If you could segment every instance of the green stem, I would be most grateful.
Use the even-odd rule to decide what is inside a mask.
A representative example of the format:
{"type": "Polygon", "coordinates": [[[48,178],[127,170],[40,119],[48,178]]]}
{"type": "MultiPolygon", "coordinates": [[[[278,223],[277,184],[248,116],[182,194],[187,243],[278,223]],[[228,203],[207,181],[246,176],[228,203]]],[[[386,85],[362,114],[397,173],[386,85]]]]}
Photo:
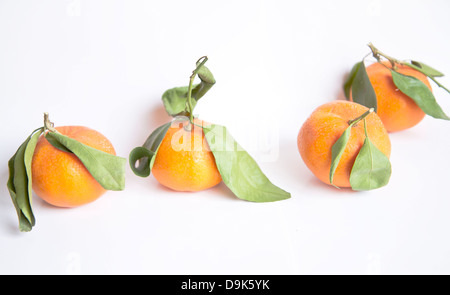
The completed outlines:
{"type": "Polygon", "coordinates": [[[433,77],[428,76],[428,78],[429,78],[434,82],[441,88],[442,88],[449,93],[450,93],[450,90],[445,87],[440,83],[433,77]]]}
{"type": "Polygon", "coordinates": [[[190,78],[189,86],[188,91],[188,98],[187,100],[189,109],[190,121],[193,125],[194,116],[193,111],[192,96],[192,92],[193,84],[194,80],[197,75],[199,70],[203,67],[206,62],[207,62],[208,58],[207,56],[202,56],[197,62],[198,66],[196,68],[193,72],[190,78]]]}
{"type": "Polygon", "coordinates": [[[374,108],[372,108],[370,109],[360,116],[355,119],[351,120],[348,122],[349,126],[353,126],[357,124],[359,122],[364,119],[369,115],[374,112],[374,108]]]}
{"type": "Polygon", "coordinates": [[[193,74],[190,79],[190,81],[188,91],[188,102],[189,110],[190,122],[193,123],[193,113],[192,96],[192,92],[193,82],[195,78],[195,75],[193,74]]]}

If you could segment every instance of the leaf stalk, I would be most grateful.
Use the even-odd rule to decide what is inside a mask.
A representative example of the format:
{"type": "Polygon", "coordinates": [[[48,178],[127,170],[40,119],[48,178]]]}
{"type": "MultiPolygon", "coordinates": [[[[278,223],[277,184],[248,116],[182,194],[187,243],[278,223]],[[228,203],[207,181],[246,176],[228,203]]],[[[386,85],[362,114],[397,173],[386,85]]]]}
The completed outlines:
{"type": "Polygon", "coordinates": [[[353,126],[360,122],[360,121],[364,119],[369,115],[374,112],[374,108],[372,108],[370,109],[360,116],[352,120],[348,121],[349,126],[353,126]]]}
{"type": "Polygon", "coordinates": [[[198,65],[190,77],[190,80],[188,90],[188,97],[187,101],[189,109],[189,110],[190,123],[193,124],[194,123],[194,119],[192,99],[192,92],[193,84],[194,80],[198,73],[198,72],[204,65],[208,60],[208,56],[202,56],[197,62],[198,65]]]}

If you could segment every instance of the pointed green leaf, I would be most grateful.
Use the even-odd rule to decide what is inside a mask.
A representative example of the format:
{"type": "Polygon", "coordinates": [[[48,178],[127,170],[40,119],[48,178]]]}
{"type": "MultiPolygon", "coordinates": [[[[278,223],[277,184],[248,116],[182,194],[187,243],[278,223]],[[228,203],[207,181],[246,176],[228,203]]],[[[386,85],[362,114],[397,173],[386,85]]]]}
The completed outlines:
{"type": "Polygon", "coordinates": [[[60,150],[61,151],[69,153],[73,153],[63,145],[56,139],[50,136],[47,136],[46,138],[49,143],[54,147],[60,150]]]}
{"type": "Polygon", "coordinates": [[[355,102],[365,106],[369,108],[373,108],[376,113],[377,109],[377,100],[376,95],[367,73],[366,68],[363,60],[359,66],[355,66],[356,73],[353,81],[351,89],[352,93],[352,100],[355,102]]]}
{"type": "Polygon", "coordinates": [[[204,129],[205,137],[214,156],[216,164],[224,182],[237,197],[243,200],[254,202],[270,202],[288,199],[292,196],[289,193],[276,186],[269,181],[253,158],[244,150],[240,146],[229,133],[225,127],[218,125],[212,125],[204,129]]]}
{"type": "Polygon", "coordinates": [[[444,74],[437,70],[421,62],[416,61],[412,60],[411,63],[412,64],[420,68],[420,71],[424,74],[430,77],[443,77],[444,75],[444,74]]]}
{"type": "Polygon", "coordinates": [[[99,183],[104,189],[108,190],[119,191],[124,190],[125,186],[125,171],[126,159],[106,153],[83,144],[76,140],[58,133],[50,132],[46,134],[46,138],[50,138],[50,144],[55,140],[60,144],[77,156],[91,174],[99,183]]]}
{"type": "Polygon", "coordinates": [[[329,179],[330,183],[334,186],[333,181],[335,172],[339,164],[341,158],[344,152],[348,142],[351,134],[351,130],[353,125],[350,125],[343,133],[333,146],[332,149],[332,157],[330,170],[329,179]]]}
{"type": "Polygon", "coordinates": [[[129,160],[130,166],[133,172],[138,176],[143,177],[147,177],[151,174],[151,170],[153,166],[154,160],[160,145],[166,134],[171,125],[170,122],[157,128],[148,138],[143,146],[135,148],[130,154],[129,160]],[[139,165],[136,164],[139,160],[139,165]]]}
{"type": "Polygon", "coordinates": [[[15,157],[14,166],[14,177],[13,181],[17,197],[16,200],[19,207],[32,226],[34,226],[35,221],[31,206],[29,202],[28,187],[28,178],[25,165],[24,158],[25,150],[31,138],[28,138],[24,144],[19,148],[15,157]]]}
{"type": "Polygon", "coordinates": [[[348,101],[350,98],[350,94],[352,86],[353,83],[357,73],[362,63],[363,62],[358,62],[360,63],[355,64],[352,69],[347,78],[344,84],[344,92],[345,96],[347,99],[348,101]]]}
{"type": "Polygon", "coordinates": [[[36,132],[31,138],[25,150],[24,157],[24,162],[28,178],[28,193],[30,206],[31,208],[32,202],[32,160],[36,147],[38,141],[44,130],[42,127],[41,129],[36,132]]]}
{"type": "Polygon", "coordinates": [[[391,175],[391,164],[388,157],[383,153],[372,143],[367,135],[367,130],[365,124],[366,137],[363,145],[357,156],[350,175],[350,183],[353,190],[362,191],[377,189],[387,185],[389,182],[391,175]]]}
{"type": "MultiPolygon", "coordinates": [[[[16,193],[16,190],[14,185],[15,165],[15,154],[10,160],[8,163],[9,171],[9,179],[7,183],[7,185],[10,195],[18,216],[19,222],[19,230],[22,232],[27,232],[31,231],[33,227],[31,223],[25,215],[22,209],[21,209],[17,200],[18,197],[16,193]]],[[[19,198],[24,198],[22,197],[18,196],[19,198]]]]}
{"type": "Polygon", "coordinates": [[[446,115],[442,109],[438,104],[433,94],[427,86],[423,82],[418,79],[414,77],[404,75],[393,70],[391,70],[392,75],[394,83],[398,88],[402,92],[408,96],[415,101],[418,106],[427,114],[435,118],[439,119],[450,120],[450,118],[446,115]]]}
{"type": "Polygon", "coordinates": [[[8,163],[9,173],[9,178],[7,184],[8,189],[12,200],[17,212],[19,221],[19,229],[23,232],[29,232],[35,224],[35,218],[32,209],[32,182],[31,163],[35,148],[38,140],[43,131],[43,127],[34,131],[19,148],[15,155],[10,160],[8,163]]]}
{"type": "Polygon", "coordinates": [[[414,62],[412,63],[405,63],[403,64],[422,73],[430,78],[435,84],[449,93],[450,93],[450,89],[449,89],[436,80],[437,77],[440,77],[445,76],[442,73],[422,63],[412,61],[414,62]]]}

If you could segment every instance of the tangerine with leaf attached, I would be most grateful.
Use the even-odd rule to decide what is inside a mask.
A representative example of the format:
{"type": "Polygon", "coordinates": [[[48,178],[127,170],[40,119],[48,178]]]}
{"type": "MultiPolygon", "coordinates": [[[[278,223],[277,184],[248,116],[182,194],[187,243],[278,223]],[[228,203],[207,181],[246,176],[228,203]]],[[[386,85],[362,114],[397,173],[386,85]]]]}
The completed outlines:
{"type": "Polygon", "coordinates": [[[208,125],[201,120],[195,119],[192,125],[187,118],[183,121],[175,121],[168,130],[158,150],[152,170],[154,176],[160,184],[176,191],[183,191],[192,192],[204,190],[211,188],[219,184],[222,180],[221,176],[217,168],[214,156],[210,149],[205,137],[202,126],[208,125]]]}
{"type": "MultiPolygon", "coordinates": [[[[313,112],[300,129],[297,140],[298,148],[301,156],[307,166],[318,179],[327,184],[330,184],[330,172],[332,160],[332,150],[333,146],[343,134],[350,125],[349,122],[367,112],[368,108],[357,103],[346,101],[334,101],[323,105],[319,107],[313,112]]],[[[350,137],[336,169],[334,175],[333,185],[340,187],[351,187],[350,181],[350,177],[354,163],[364,143],[366,136],[363,121],[355,124],[351,129],[350,137]]],[[[391,143],[387,132],[382,122],[376,113],[371,113],[365,119],[368,136],[375,146],[385,155],[389,158],[391,150],[391,143]]]]}
{"type": "MultiPolygon", "coordinates": [[[[421,122],[425,116],[425,112],[408,96],[402,92],[395,86],[390,69],[392,66],[388,60],[381,63],[374,63],[367,67],[367,73],[376,95],[377,99],[377,112],[388,132],[396,132],[411,128],[421,122]]],[[[396,71],[405,75],[414,77],[422,81],[432,91],[430,83],[425,75],[408,66],[400,65],[396,65],[396,71]]]]}
{"type": "MultiPolygon", "coordinates": [[[[48,203],[55,206],[68,208],[81,206],[94,201],[103,195],[106,191],[94,178],[83,164],[78,157],[71,153],[63,151],[54,147],[44,136],[41,136],[37,144],[32,161],[33,189],[38,196],[48,203]]],[[[96,131],[86,127],[77,126],[55,127],[58,132],[92,148],[114,155],[116,155],[114,148],[110,141],[103,135],[96,131]]]]}

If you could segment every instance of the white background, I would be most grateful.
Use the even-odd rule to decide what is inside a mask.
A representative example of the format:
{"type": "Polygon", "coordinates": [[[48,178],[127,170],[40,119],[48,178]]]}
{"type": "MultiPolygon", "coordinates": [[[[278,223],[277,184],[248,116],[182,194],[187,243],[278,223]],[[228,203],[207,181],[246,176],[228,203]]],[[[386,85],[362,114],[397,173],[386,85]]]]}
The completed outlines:
{"type": "MultiPolygon", "coordinates": [[[[0,108],[1,112],[0,227],[0,274],[450,274],[449,205],[450,123],[428,117],[414,129],[391,135],[393,175],[388,187],[365,193],[338,190],[320,183],[305,166],[297,151],[296,139],[298,131],[309,114],[320,105],[342,97],[342,81],[353,65],[369,52],[368,43],[372,42],[381,50],[400,59],[414,58],[429,64],[450,75],[449,1],[330,1],[226,1],[0,0],[0,108]],[[209,55],[208,66],[217,78],[217,84],[200,102],[196,111],[204,120],[228,126],[232,134],[258,161],[269,178],[276,184],[292,193],[292,199],[278,203],[258,204],[240,201],[222,184],[213,189],[193,194],[172,192],[158,184],[153,177],[145,179],[135,177],[127,166],[127,191],[107,194],[95,203],[76,209],[58,209],[45,204],[35,195],[33,207],[38,223],[31,233],[19,233],[16,214],[5,185],[8,177],[7,162],[31,131],[42,125],[43,111],[49,112],[56,125],[84,125],[100,131],[113,142],[119,155],[126,157],[133,148],[142,144],[150,132],[169,120],[160,102],[161,94],[168,88],[187,85],[196,60],[203,55],[209,55]]],[[[450,113],[450,95],[434,86],[434,92],[443,109],[450,113]]],[[[450,85],[450,76],[440,79],[444,85],[450,85]]]]}

